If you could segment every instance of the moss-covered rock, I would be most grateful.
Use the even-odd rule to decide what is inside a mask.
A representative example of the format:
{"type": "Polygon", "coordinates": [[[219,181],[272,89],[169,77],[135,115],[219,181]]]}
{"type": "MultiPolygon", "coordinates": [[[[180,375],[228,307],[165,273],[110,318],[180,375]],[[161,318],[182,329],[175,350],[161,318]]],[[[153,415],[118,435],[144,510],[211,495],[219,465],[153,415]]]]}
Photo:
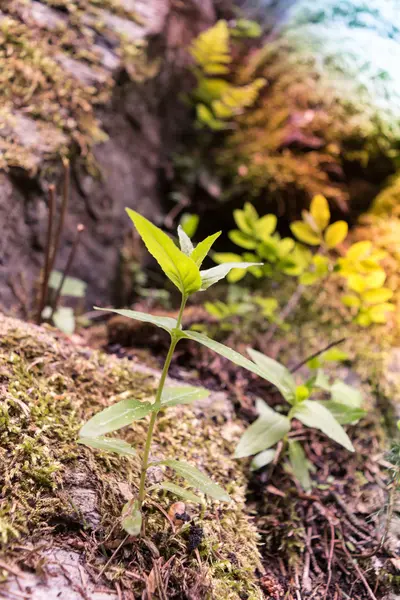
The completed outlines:
{"type": "MultiPolygon", "coordinates": [[[[229,403],[223,395],[212,395],[206,404],[168,409],[160,419],[153,447],[153,456],[184,458],[206,471],[226,488],[234,500],[231,505],[212,503],[202,513],[194,505],[186,508],[192,520],[181,528],[173,528],[165,515],[172,499],[154,492],[146,505],[146,538],[139,540],[129,539],[113,554],[125,537],[118,520],[122,506],[137,491],[139,466],[135,458],[123,458],[78,446],[76,442],[77,433],[83,421],[109,404],[127,396],[143,398],[154,393],[155,379],[147,370],[129,362],[65,343],[60,334],[0,316],[0,385],[1,487],[0,540],[3,560],[13,565],[10,572],[1,565],[4,589],[14,589],[17,563],[20,568],[33,567],[38,579],[28,585],[39,586],[41,574],[48,569],[46,561],[58,560],[39,549],[32,564],[32,550],[37,543],[54,546],[60,553],[77,552],[87,580],[104,570],[104,578],[121,589],[128,588],[139,594],[154,575],[155,563],[163,572],[162,583],[152,583],[159,592],[161,586],[167,598],[187,598],[197,590],[201,598],[211,597],[220,599],[261,598],[255,572],[260,565],[255,530],[243,511],[245,482],[240,466],[231,457],[234,441],[243,429],[233,420],[229,403]]],[[[144,442],[147,422],[141,421],[126,429],[122,435],[140,450],[144,442]]],[[[149,476],[156,482],[160,476],[158,467],[149,476]]],[[[28,586],[21,576],[19,584],[28,586]]]]}

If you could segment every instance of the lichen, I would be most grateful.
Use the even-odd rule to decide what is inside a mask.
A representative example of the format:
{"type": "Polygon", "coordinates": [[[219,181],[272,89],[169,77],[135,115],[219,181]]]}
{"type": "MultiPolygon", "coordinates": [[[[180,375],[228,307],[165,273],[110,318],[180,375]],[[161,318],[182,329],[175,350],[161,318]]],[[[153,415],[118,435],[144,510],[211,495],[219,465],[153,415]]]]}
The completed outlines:
{"type": "MultiPolygon", "coordinates": [[[[127,498],[137,490],[139,465],[135,458],[124,458],[88,449],[76,443],[78,430],[84,421],[105,406],[127,395],[140,399],[154,393],[154,376],[132,369],[132,363],[63,342],[60,334],[0,316],[0,405],[1,487],[0,540],[2,552],[23,562],[23,555],[18,554],[19,544],[64,530],[92,530],[92,541],[86,549],[86,559],[97,572],[104,566],[104,556],[98,547],[115,548],[112,543],[124,536],[118,522],[121,509],[127,498]],[[90,509],[82,502],[82,490],[95,500],[90,509]]],[[[256,532],[244,512],[245,479],[239,464],[231,458],[233,443],[221,435],[221,426],[201,406],[193,409],[181,406],[168,409],[161,418],[154,441],[153,455],[183,458],[205,470],[231,494],[234,502],[228,506],[216,503],[208,504],[203,513],[196,507],[187,508],[193,520],[179,531],[171,532],[170,525],[157,506],[167,510],[172,499],[155,491],[146,506],[146,539],[166,561],[174,555],[170,578],[173,589],[190,589],[191,585],[203,585],[204,596],[236,600],[244,596],[254,599],[262,598],[255,574],[259,561],[256,532]],[[203,531],[197,554],[186,551],[192,523],[203,531]]],[[[133,588],[127,573],[136,559],[142,571],[149,573],[153,565],[144,541],[130,542],[129,562],[119,554],[106,570],[105,578],[133,588]]],[[[146,423],[141,420],[120,434],[141,450],[145,441],[146,423]]],[[[133,587],[140,594],[143,583],[135,581],[133,587]]],[[[160,476],[156,467],[150,475],[155,480],[160,476]]],[[[218,420],[224,420],[219,411],[218,420]]]]}

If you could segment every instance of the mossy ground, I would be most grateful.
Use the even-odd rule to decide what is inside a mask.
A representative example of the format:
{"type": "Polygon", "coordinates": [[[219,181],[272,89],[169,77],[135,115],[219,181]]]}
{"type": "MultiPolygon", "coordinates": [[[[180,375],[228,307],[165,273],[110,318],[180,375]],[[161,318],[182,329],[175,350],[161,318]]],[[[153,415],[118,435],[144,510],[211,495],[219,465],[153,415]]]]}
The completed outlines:
{"type": "MultiPolygon", "coordinates": [[[[68,545],[74,537],[85,558],[82,565],[90,565],[91,573],[99,573],[125,535],[121,529],[119,519],[122,506],[137,489],[139,465],[136,460],[90,450],[76,443],[77,433],[83,421],[107,405],[128,395],[143,398],[154,392],[153,376],[132,370],[132,363],[65,343],[56,333],[0,316],[1,465],[1,505],[0,534],[3,560],[12,559],[24,568],[24,547],[40,538],[55,539],[62,544],[63,534],[68,534],[68,545]]],[[[260,565],[255,531],[243,510],[245,479],[240,467],[231,457],[232,445],[229,436],[220,435],[225,421],[219,409],[206,411],[200,406],[195,409],[180,407],[167,410],[160,420],[153,447],[153,455],[183,458],[203,469],[226,488],[235,501],[229,506],[217,503],[208,504],[204,514],[195,506],[187,507],[192,521],[174,532],[161,509],[167,512],[172,499],[154,494],[146,507],[146,539],[128,540],[105,569],[104,578],[140,593],[156,559],[171,560],[167,588],[168,598],[186,598],[191,589],[202,590],[199,597],[221,599],[262,598],[255,573],[260,565]],[[139,580],[131,577],[132,572],[141,573],[139,580]]],[[[144,441],[146,425],[144,420],[127,429],[122,435],[140,451],[144,441]]],[[[156,480],[161,475],[155,468],[150,477],[156,480]]]]}

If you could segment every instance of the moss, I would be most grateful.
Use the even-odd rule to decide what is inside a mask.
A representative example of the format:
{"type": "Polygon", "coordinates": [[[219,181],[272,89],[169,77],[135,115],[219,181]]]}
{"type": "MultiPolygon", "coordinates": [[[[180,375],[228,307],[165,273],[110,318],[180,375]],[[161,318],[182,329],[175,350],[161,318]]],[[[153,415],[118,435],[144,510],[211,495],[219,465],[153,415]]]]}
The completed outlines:
{"type": "MultiPolygon", "coordinates": [[[[0,333],[2,341],[0,352],[0,425],[1,487],[0,539],[3,552],[24,559],[17,552],[22,539],[33,540],[66,529],[71,537],[73,530],[94,530],[85,552],[87,561],[98,572],[104,565],[104,551],[111,554],[123,535],[118,522],[122,506],[137,488],[139,469],[137,460],[94,451],[76,444],[77,433],[83,421],[107,405],[123,397],[145,398],[154,392],[154,378],[146,373],[132,370],[132,362],[65,344],[59,334],[0,316],[0,333]],[[90,507],[82,501],[82,495],[95,498],[90,507]]],[[[183,458],[208,472],[228,490],[235,502],[228,506],[212,502],[201,515],[196,507],[188,508],[194,522],[204,533],[198,555],[187,551],[191,523],[174,532],[158,507],[168,510],[169,497],[155,491],[146,507],[146,540],[131,541],[128,562],[122,553],[113,559],[106,571],[105,577],[132,588],[132,582],[127,573],[134,562],[147,574],[153,569],[152,552],[175,561],[171,567],[171,591],[190,589],[191,585],[201,585],[206,597],[237,600],[243,597],[262,598],[255,575],[259,562],[256,533],[244,512],[244,476],[238,463],[231,458],[233,442],[225,440],[219,425],[200,407],[175,407],[167,410],[160,420],[153,447],[153,455],[183,458]]],[[[121,433],[140,450],[144,444],[146,424],[141,421],[121,433]]],[[[135,593],[141,594],[144,586],[136,581],[134,585],[135,593]]],[[[156,467],[150,475],[156,481],[160,474],[156,467]]]]}
{"type": "Polygon", "coordinates": [[[85,156],[90,155],[90,149],[95,143],[107,139],[94,113],[96,106],[106,103],[110,96],[115,82],[103,62],[103,48],[98,43],[98,38],[102,33],[113,48],[114,60],[119,61],[134,78],[137,71],[141,80],[155,75],[155,68],[146,64],[146,42],[139,39],[137,45],[115,29],[110,29],[104,21],[104,14],[142,25],[142,21],[133,11],[125,9],[121,3],[113,0],[81,0],[77,3],[66,0],[47,0],[46,4],[56,10],[56,24],[49,18],[45,24],[29,16],[33,1],[15,0],[4,7],[0,23],[0,97],[1,103],[0,168],[19,167],[34,175],[42,166],[42,162],[38,157],[38,149],[42,158],[49,159],[59,154],[66,155],[75,147],[85,156]],[[26,133],[26,127],[20,120],[25,118],[31,119],[29,127],[32,139],[26,133]]]}

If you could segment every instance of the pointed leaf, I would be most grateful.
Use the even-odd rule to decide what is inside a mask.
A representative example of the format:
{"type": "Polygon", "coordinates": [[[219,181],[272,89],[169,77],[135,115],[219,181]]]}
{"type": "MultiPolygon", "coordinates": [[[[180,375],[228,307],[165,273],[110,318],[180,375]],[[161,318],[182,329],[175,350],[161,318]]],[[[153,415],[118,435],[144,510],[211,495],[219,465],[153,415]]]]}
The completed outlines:
{"type": "Polygon", "coordinates": [[[178,234],[181,252],[182,251],[185,255],[190,257],[194,249],[194,247],[191,241],[191,240],[184,230],[180,224],[178,227],[178,234]]]}
{"type": "Polygon", "coordinates": [[[194,261],[199,268],[216,240],[221,234],[221,231],[207,237],[195,247],[191,255],[192,260],[194,261]]]}
{"type": "Polygon", "coordinates": [[[113,309],[97,307],[95,305],[94,310],[100,310],[106,312],[112,312],[131,319],[150,323],[163,329],[170,333],[174,329],[177,327],[177,320],[169,317],[163,317],[126,309],[113,309]]]}
{"type": "Polygon", "coordinates": [[[152,489],[157,490],[165,490],[170,492],[177,496],[178,496],[189,502],[198,504],[202,504],[203,500],[190,491],[175,484],[171,482],[164,482],[159,485],[152,487],[152,489]]]}
{"type": "Polygon", "coordinates": [[[201,283],[200,274],[197,266],[193,260],[176,247],[171,238],[160,229],[138,213],[130,209],[126,209],[136,228],[151,255],[155,258],[166,275],[178,288],[182,294],[188,295],[200,289],[201,283]]]}
{"type": "Polygon", "coordinates": [[[93,438],[85,437],[80,437],[77,441],[81,444],[88,446],[88,447],[116,453],[121,455],[134,456],[137,454],[136,450],[128,443],[122,440],[115,438],[97,437],[93,438]]]}
{"type": "Polygon", "coordinates": [[[187,386],[183,387],[165,388],[162,394],[161,403],[162,407],[169,407],[181,404],[189,404],[197,400],[203,399],[209,396],[209,390],[203,388],[199,388],[187,386]]]}
{"type": "Polygon", "coordinates": [[[348,450],[353,452],[354,448],[347,434],[339,423],[335,419],[330,411],[321,404],[315,401],[306,400],[293,408],[293,415],[305,425],[309,427],[316,428],[335,441],[343,446],[348,450]]]}
{"type": "Polygon", "coordinates": [[[331,387],[331,395],[332,399],[336,402],[345,404],[350,407],[357,408],[361,408],[363,401],[363,397],[361,392],[356,388],[347,384],[342,381],[336,380],[331,387]]]}
{"type": "Polygon", "coordinates": [[[269,358],[268,370],[265,365],[259,365],[243,356],[243,355],[224,345],[212,339],[201,333],[193,331],[186,330],[181,332],[182,337],[195,341],[205,346],[236,364],[269,381],[279,389],[286,399],[290,402],[295,397],[295,382],[288,370],[277,362],[269,358]]]}
{"type": "Polygon", "coordinates": [[[309,491],[312,487],[308,464],[308,461],[304,452],[303,448],[299,442],[295,441],[289,441],[289,457],[293,472],[297,480],[298,480],[305,491],[309,491]]]}
{"type": "Polygon", "coordinates": [[[338,245],[343,242],[346,237],[348,233],[348,224],[344,221],[337,221],[328,227],[325,233],[325,242],[328,249],[334,248],[338,245]]]}
{"type": "Polygon", "coordinates": [[[271,463],[274,459],[277,450],[272,449],[268,449],[256,455],[252,460],[250,466],[250,471],[255,471],[271,463]]]}
{"type": "Polygon", "coordinates": [[[263,374],[262,376],[276,386],[288,402],[292,402],[295,397],[296,391],[296,383],[290,371],[283,365],[271,358],[253,349],[249,348],[248,351],[249,355],[261,370],[263,374]]]}
{"type": "Polygon", "coordinates": [[[330,401],[320,403],[329,410],[337,421],[342,425],[349,424],[353,424],[359,421],[363,417],[367,414],[362,408],[354,407],[347,404],[334,401],[330,399],[330,401]]]}
{"type": "Polygon", "coordinates": [[[233,263],[227,263],[216,266],[211,268],[207,270],[200,271],[201,279],[202,283],[201,286],[201,290],[207,290],[208,288],[222,279],[233,269],[246,269],[250,267],[255,266],[262,265],[262,263],[254,263],[237,262],[233,263]]]}
{"type": "Polygon", "coordinates": [[[183,229],[187,235],[191,238],[193,237],[197,230],[199,222],[199,216],[195,214],[188,213],[184,213],[180,220],[180,224],[183,229]]]}
{"type": "Polygon", "coordinates": [[[285,436],[290,431],[290,420],[270,409],[270,414],[262,414],[243,434],[235,450],[234,458],[244,458],[258,453],[273,446],[285,436]]]}
{"type": "Polygon", "coordinates": [[[125,399],[105,409],[90,419],[81,429],[79,434],[81,438],[97,438],[103,435],[120,429],[132,423],[133,421],[142,419],[153,410],[153,405],[148,402],[142,402],[138,400],[130,399],[125,399]]]}
{"type": "Polygon", "coordinates": [[[302,221],[296,221],[290,224],[290,228],[292,232],[298,240],[304,243],[311,245],[319,245],[321,241],[319,235],[315,233],[309,224],[302,221]]]}
{"type": "Polygon", "coordinates": [[[179,475],[185,479],[189,484],[215,499],[222,501],[230,501],[230,497],[220,486],[215,483],[206,475],[191,465],[185,462],[171,459],[168,459],[159,463],[171,467],[179,475]]]}

